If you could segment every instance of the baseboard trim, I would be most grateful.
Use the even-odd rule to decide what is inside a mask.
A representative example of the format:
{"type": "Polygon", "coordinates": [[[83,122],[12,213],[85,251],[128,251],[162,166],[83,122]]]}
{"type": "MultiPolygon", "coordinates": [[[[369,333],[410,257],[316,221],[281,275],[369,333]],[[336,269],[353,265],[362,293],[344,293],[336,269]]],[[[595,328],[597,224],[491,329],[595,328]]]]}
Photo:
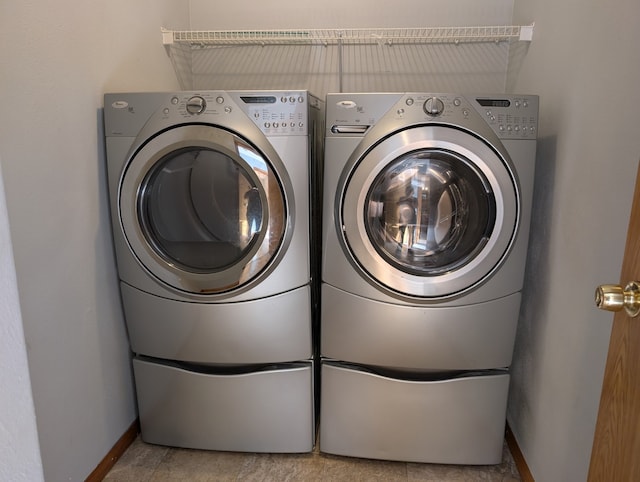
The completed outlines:
{"type": "Polygon", "coordinates": [[[100,482],[105,478],[107,474],[136,438],[140,430],[139,425],[139,420],[136,419],[97,466],[86,479],[85,482],[100,482]]]}
{"type": "Polygon", "coordinates": [[[535,481],[529,469],[525,459],[520,449],[513,433],[507,423],[506,427],[505,438],[514,460],[523,482],[535,482],[535,481]]]}

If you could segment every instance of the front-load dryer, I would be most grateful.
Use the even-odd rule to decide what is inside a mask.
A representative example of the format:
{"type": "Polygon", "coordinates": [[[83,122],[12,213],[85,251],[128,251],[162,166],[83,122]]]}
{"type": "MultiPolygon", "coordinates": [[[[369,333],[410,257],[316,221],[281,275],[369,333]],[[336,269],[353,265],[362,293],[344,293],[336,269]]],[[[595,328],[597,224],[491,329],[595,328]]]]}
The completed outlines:
{"type": "Polygon", "coordinates": [[[307,452],[314,444],[313,355],[310,272],[312,139],[322,121],[321,102],[305,91],[204,91],[188,92],[106,94],[104,111],[109,190],[114,240],[124,312],[131,346],[142,439],[150,443],[203,449],[264,452],[307,452]]]}
{"type": "Polygon", "coordinates": [[[519,313],[529,232],[537,132],[538,100],[536,96],[405,93],[328,94],[327,98],[324,176],[321,342],[322,369],[320,450],[334,454],[406,461],[464,464],[493,464],[501,461],[511,358],[519,313]]]}

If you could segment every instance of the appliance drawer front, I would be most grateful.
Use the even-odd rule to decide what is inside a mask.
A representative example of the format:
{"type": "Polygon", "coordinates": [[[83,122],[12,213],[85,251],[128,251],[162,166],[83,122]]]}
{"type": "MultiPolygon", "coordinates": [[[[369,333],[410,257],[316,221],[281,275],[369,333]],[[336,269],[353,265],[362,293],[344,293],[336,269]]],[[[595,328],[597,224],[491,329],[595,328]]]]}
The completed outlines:
{"type": "Polygon", "coordinates": [[[276,296],[243,302],[213,304],[182,302],[158,297],[121,283],[121,291],[125,315],[132,351],[138,355],[196,363],[221,364],[277,363],[308,359],[312,354],[312,337],[310,287],[306,286],[276,296]]]}
{"type": "Polygon", "coordinates": [[[135,358],[133,362],[138,401],[142,440],[155,444],[198,449],[251,452],[296,453],[312,451],[314,441],[313,370],[311,362],[303,362],[252,372],[225,375],[203,373],[135,358]]]}
{"type": "Polygon", "coordinates": [[[501,463],[504,435],[509,378],[508,373],[495,371],[475,372],[456,378],[421,381],[391,378],[337,363],[323,362],[321,380],[320,451],[334,454],[375,459],[448,464],[496,464],[501,463]]]}
{"type": "Polygon", "coordinates": [[[501,368],[507,367],[511,364],[520,306],[520,293],[482,303],[452,307],[398,305],[372,300],[323,284],[322,293],[321,352],[327,358],[342,360],[360,364],[383,366],[400,369],[471,370],[501,368]]]}

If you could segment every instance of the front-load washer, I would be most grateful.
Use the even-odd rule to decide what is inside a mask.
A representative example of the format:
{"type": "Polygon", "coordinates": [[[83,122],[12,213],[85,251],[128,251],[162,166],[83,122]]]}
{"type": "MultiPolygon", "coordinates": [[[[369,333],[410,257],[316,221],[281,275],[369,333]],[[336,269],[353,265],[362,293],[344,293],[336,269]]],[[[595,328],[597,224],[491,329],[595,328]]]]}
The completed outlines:
{"type": "Polygon", "coordinates": [[[202,449],[261,452],[306,452],[313,448],[315,434],[312,299],[310,280],[312,138],[323,121],[322,102],[305,91],[204,91],[188,92],[106,94],[104,112],[109,191],[113,233],[124,312],[131,346],[142,439],[149,443],[202,449]]]}
{"type": "Polygon", "coordinates": [[[537,130],[538,100],[536,96],[409,93],[344,93],[327,95],[324,177],[321,337],[321,398],[320,451],[367,458],[458,464],[493,464],[501,461],[510,366],[519,312],[530,223],[537,130]]]}

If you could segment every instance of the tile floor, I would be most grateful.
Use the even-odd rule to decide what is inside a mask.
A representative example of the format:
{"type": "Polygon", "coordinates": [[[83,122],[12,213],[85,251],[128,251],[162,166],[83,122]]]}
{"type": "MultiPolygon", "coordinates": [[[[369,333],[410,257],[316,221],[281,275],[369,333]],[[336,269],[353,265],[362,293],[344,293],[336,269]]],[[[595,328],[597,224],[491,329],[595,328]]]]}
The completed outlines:
{"type": "Polygon", "coordinates": [[[157,482],[180,481],[198,482],[219,481],[319,481],[335,482],[378,481],[452,481],[461,482],[494,481],[509,482],[521,480],[510,452],[505,442],[502,464],[494,466],[459,466],[379,461],[336,456],[320,453],[317,448],[312,453],[304,454],[267,454],[216,452],[171,448],[146,444],[138,437],[106,476],[105,482],[157,482]]]}

